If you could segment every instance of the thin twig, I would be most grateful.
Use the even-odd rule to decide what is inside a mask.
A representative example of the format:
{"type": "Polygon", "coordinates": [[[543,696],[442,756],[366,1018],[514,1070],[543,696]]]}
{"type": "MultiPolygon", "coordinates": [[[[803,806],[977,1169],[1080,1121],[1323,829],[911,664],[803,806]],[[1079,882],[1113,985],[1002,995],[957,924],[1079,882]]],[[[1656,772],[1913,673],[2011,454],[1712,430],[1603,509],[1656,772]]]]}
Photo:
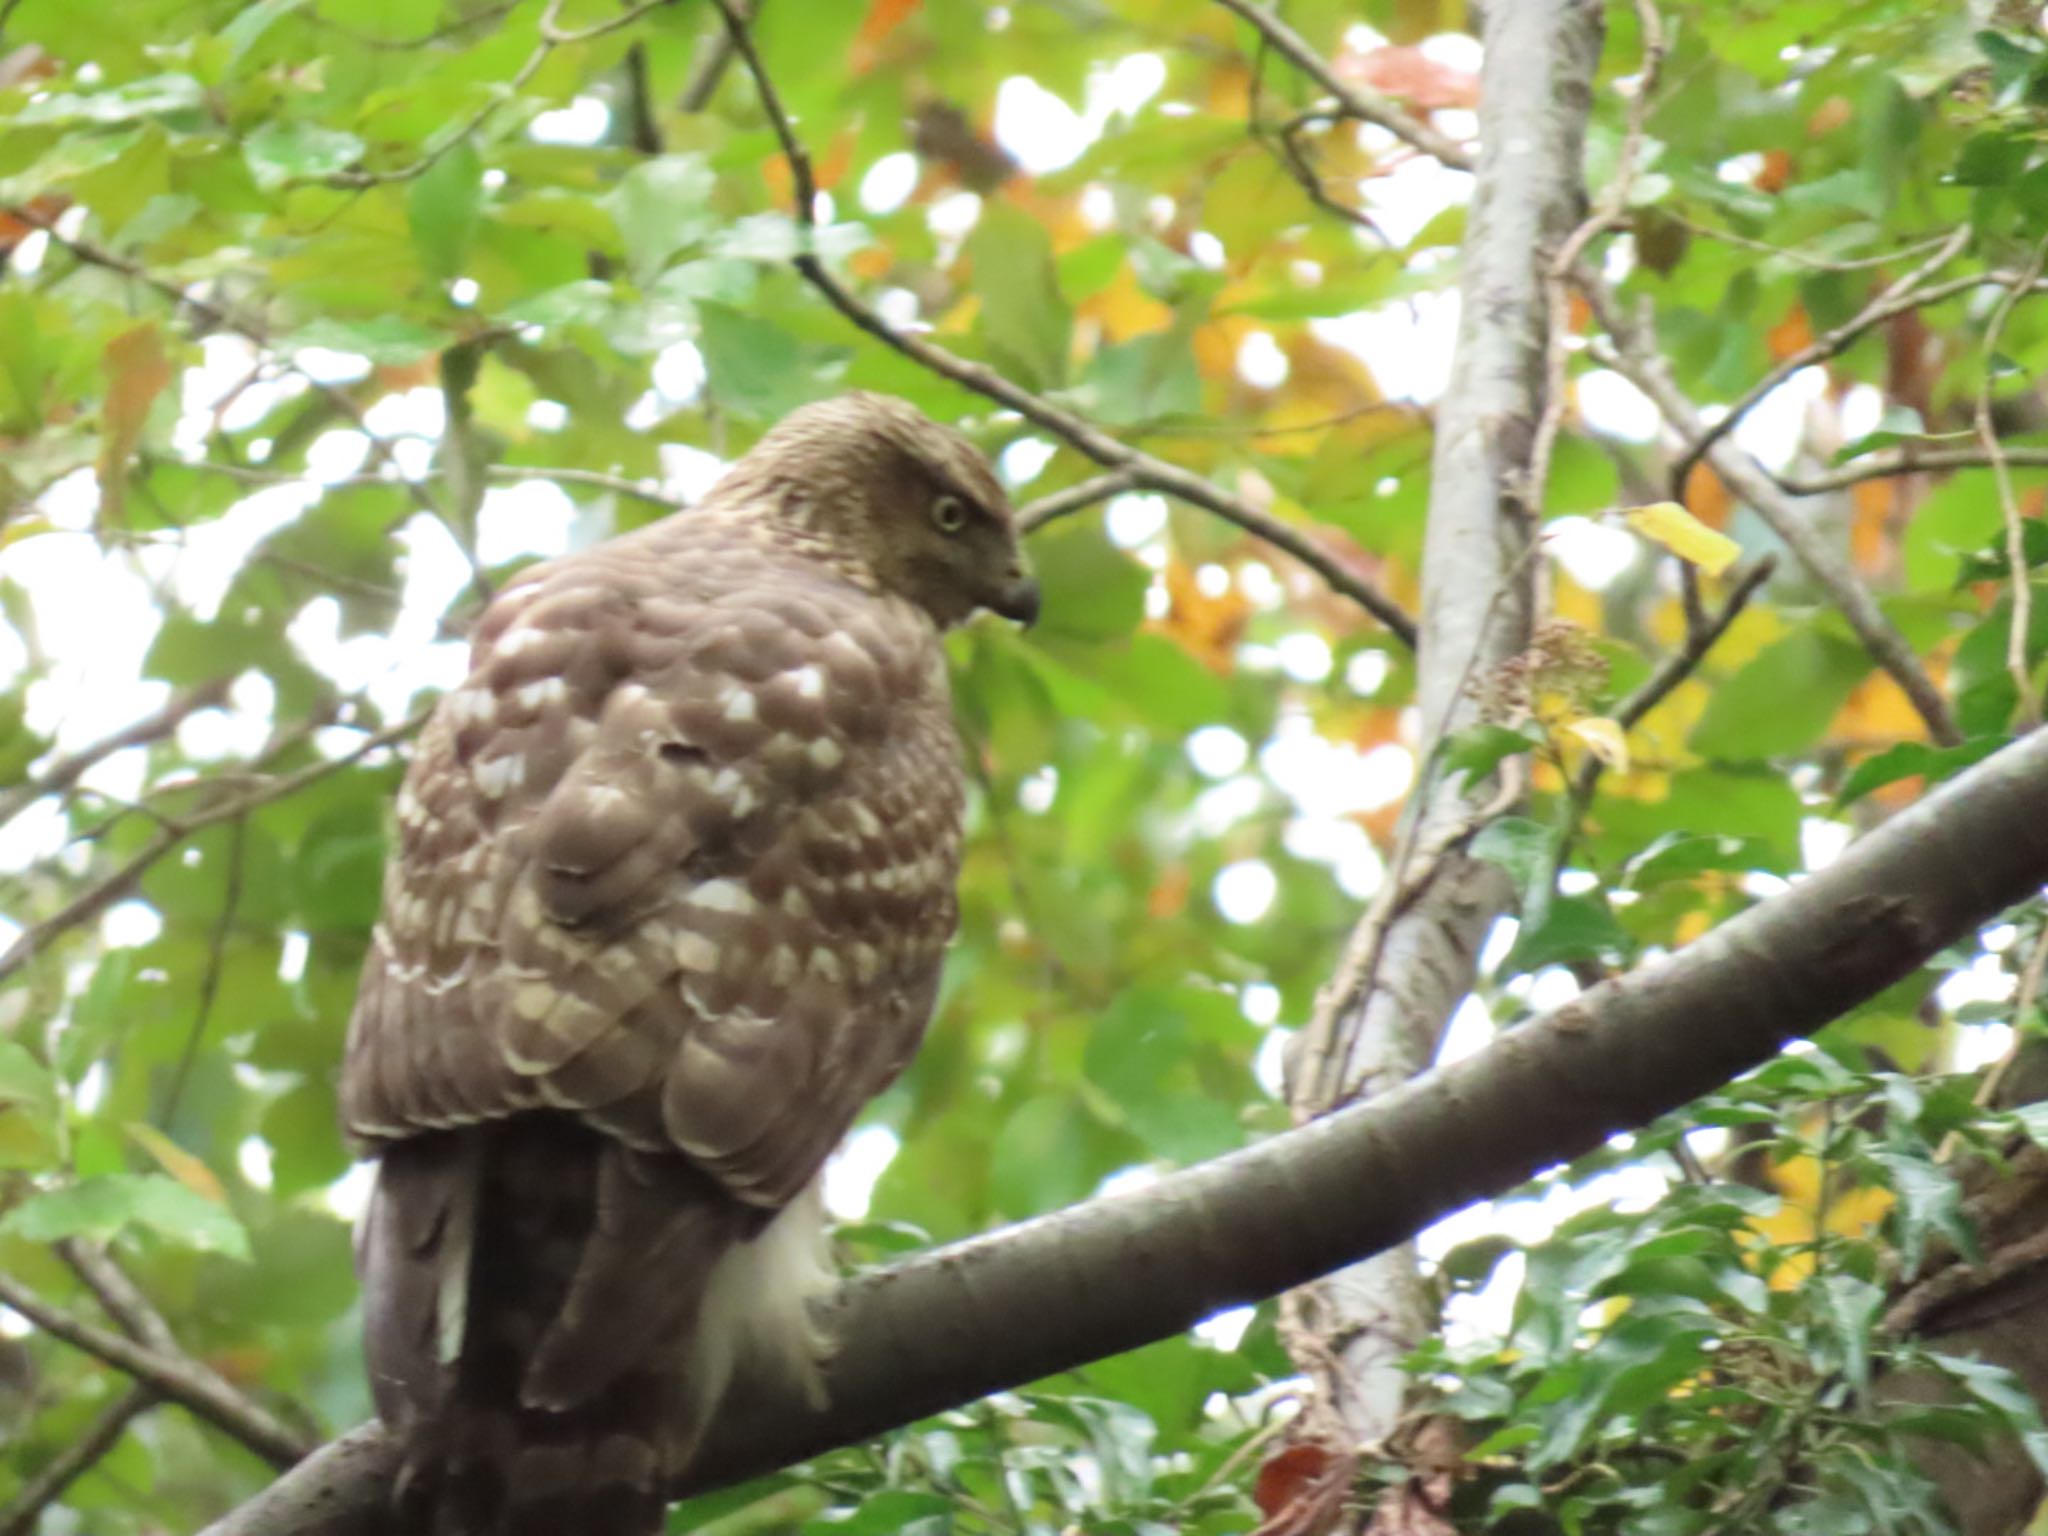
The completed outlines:
{"type": "Polygon", "coordinates": [[[1318,52],[1275,13],[1247,0],[1217,0],[1260,33],[1263,39],[1338,102],[1348,116],[1377,126],[1451,168],[1468,171],[1473,168],[1473,157],[1466,148],[1383,97],[1341,80],[1318,52]]]}
{"type": "Polygon", "coordinates": [[[176,693],[158,710],[74,752],[54,760],[47,768],[0,798],[0,823],[6,823],[39,798],[68,791],[90,768],[119,751],[153,742],[173,734],[188,716],[225,700],[232,679],[222,677],[176,693]]]}
{"type": "Polygon", "coordinates": [[[224,967],[225,953],[240,902],[243,881],[247,820],[239,817],[230,823],[227,873],[221,907],[210,937],[206,966],[202,975],[193,1017],[154,1122],[167,1133],[171,1128],[192,1068],[212,1014],[224,967]]]}
{"type": "Polygon", "coordinates": [[[674,510],[685,510],[690,504],[687,500],[666,491],[650,481],[581,468],[495,464],[487,466],[485,473],[489,478],[513,481],[549,481],[586,486],[631,497],[674,510]]]}
{"type": "Polygon", "coordinates": [[[109,1317],[138,1343],[168,1354],[180,1353],[179,1345],[167,1321],[142,1292],[109,1251],[77,1237],[55,1241],[52,1247],[96,1298],[109,1317]]]}
{"type": "MultiPolygon", "coordinates": [[[[1766,555],[1747,568],[1737,579],[1718,611],[1690,628],[1683,644],[1666,654],[1650,674],[1616,706],[1611,716],[1624,732],[1634,727],[1700,666],[1706,656],[1776,570],[1775,556],[1766,555]]],[[[1575,807],[1569,824],[1574,827],[1590,802],[1604,766],[1598,757],[1588,752],[1573,779],[1572,792],[1575,807]]]]}
{"type": "MultiPolygon", "coordinates": [[[[1199,474],[1151,456],[1103,432],[1089,421],[1028,390],[982,364],[963,359],[919,335],[899,331],[875,313],[806,249],[792,259],[799,273],[851,324],[922,366],[1012,410],[1060,438],[1107,469],[1128,473],[1132,489],[1153,489],[1203,508],[1246,529],[1314,570],[1328,585],[1364,608],[1411,648],[1415,642],[1415,621],[1397,604],[1300,530],[1213,485],[1199,474]]],[[[790,170],[795,217],[807,239],[815,229],[816,183],[810,162],[732,0],[714,0],[760,97],[790,170]]]]}
{"type": "Polygon", "coordinates": [[[1114,471],[1081,482],[1028,503],[1017,512],[1016,522],[1019,530],[1028,534],[1059,518],[1079,511],[1132,489],[1135,481],[1127,471],[1114,471]]]}
{"type": "Polygon", "coordinates": [[[90,1324],[48,1303],[9,1275],[0,1272],[0,1300],[44,1332],[132,1376],[227,1433],[277,1468],[288,1467],[312,1449],[309,1443],[195,1359],[156,1349],[90,1324]]]}
{"type": "MultiPolygon", "coordinates": [[[[687,114],[700,113],[710,102],[734,55],[731,37],[721,25],[707,33],[693,60],[689,76],[678,100],[679,110],[687,114]]],[[[750,7],[742,0],[734,0],[742,16],[757,21],[765,0],[758,0],[750,7]]]]}
{"type": "Polygon", "coordinates": [[[0,1536],[33,1536],[44,1511],[58,1500],[72,1483],[88,1471],[118,1443],[130,1423],[162,1400],[154,1388],[133,1383],[103,1409],[81,1432],[43,1465],[25,1477],[13,1501],[0,1511],[0,1536]]]}
{"type": "Polygon", "coordinates": [[[1844,273],[1874,269],[1916,259],[1952,239],[1950,234],[1933,235],[1890,251],[1858,258],[1826,258],[1801,250],[1777,245],[1699,222],[1682,214],[1672,214],[1675,221],[1697,236],[1765,254],[1816,271],[1844,273]]]}
{"type": "Polygon", "coordinates": [[[2031,621],[2031,573],[2025,550],[2024,527],[2008,463],[1992,416],[1992,382],[1999,346],[2006,324],[2022,296],[2030,290],[2048,259],[2048,239],[2036,245],[2020,282],[2003,293],[1988,323],[1983,344],[1984,362],[1973,415],[1975,430],[1992,469],[2002,517],[2007,558],[2012,611],[2008,628],[2006,664],[2016,690],[2019,721],[2028,730],[2041,723],[2041,704],[2032,682],[2028,653],[2031,621]]]}
{"type": "Polygon", "coordinates": [[[547,14],[542,17],[539,28],[540,36],[551,45],[560,46],[587,42],[629,26],[654,10],[673,4],[676,0],[643,0],[618,15],[580,30],[562,31],[554,23],[560,6],[551,6],[547,14]]]}
{"type": "MultiPolygon", "coordinates": [[[[1923,668],[1916,653],[1844,560],[1789,503],[1765,469],[1733,444],[1724,440],[1712,443],[1705,455],[1722,479],[1750,505],[1828,593],[1869,654],[1899,684],[1935,741],[1950,746],[1962,739],[1945,699],[1923,668]]],[[[1611,363],[1657,404],[1665,420],[1685,443],[1692,443],[1709,430],[1696,405],[1680,390],[1644,324],[1630,317],[1608,283],[1582,260],[1572,277],[1612,342],[1611,363]]]]}
{"type": "Polygon", "coordinates": [[[1800,369],[1837,355],[1868,330],[1901,313],[1926,306],[1951,293],[1963,291],[1983,280],[1976,275],[1930,289],[1922,286],[1961,252],[1972,236],[1971,226],[1963,223],[1918,266],[1883,289],[1855,315],[1779,361],[1730,407],[1726,415],[1707,425],[1703,434],[1691,441],[1674,465],[1670,477],[1673,498],[1682,500],[1688,475],[1701,458],[1740,422],[1754,406],[1800,369]]]}
{"type": "MultiPolygon", "coordinates": [[[[1826,494],[1872,480],[1915,474],[1990,467],[1994,459],[1979,448],[1957,449],[1922,449],[1910,446],[1895,453],[1874,455],[1831,470],[1803,476],[1780,474],[1773,477],[1786,493],[1798,496],[1826,494]]],[[[1999,453],[2009,467],[2048,468],[2048,449],[2001,446],[1999,453]]]]}
{"type": "Polygon", "coordinates": [[[371,735],[347,753],[267,782],[250,793],[178,818],[169,818],[147,844],[127,861],[68,902],[56,912],[25,929],[0,958],[0,981],[4,981],[60,934],[92,918],[122,896],[149,867],[199,831],[296,792],[407,736],[424,722],[424,713],[371,735]]]}

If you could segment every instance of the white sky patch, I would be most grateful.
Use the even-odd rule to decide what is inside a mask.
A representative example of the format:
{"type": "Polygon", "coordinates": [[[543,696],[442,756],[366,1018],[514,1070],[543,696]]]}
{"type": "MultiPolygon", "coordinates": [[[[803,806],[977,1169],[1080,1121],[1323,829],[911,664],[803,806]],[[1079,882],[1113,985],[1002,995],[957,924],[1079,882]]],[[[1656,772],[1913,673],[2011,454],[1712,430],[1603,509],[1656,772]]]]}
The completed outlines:
{"type": "Polygon", "coordinates": [[[537,431],[551,433],[560,431],[568,424],[569,414],[567,407],[563,403],[551,400],[537,399],[528,406],[524,419],[527,425],[537,431]]]}
{"type": "Polygon", "coordinates": [[[240,501],[218,518],[183,531],[172,587],[178,602],[202,622],[214,619],[234,577],[255,547],[271,534],[296,520],[321,495],[318,487],[304,482],[263,487],[240,501]]]}
{"type": "Polygon", "coordinates": [[[1112,1196],[1136,1193],[1155,1185],[1160,1178],[1159,1170],[1149,1165],[1137,1164],[1112,1171],[1099,1184],[1095,1192],[1099,1196],[1112,1196]]]}
{"type": "Polygon", "coordinates": [[[1041,815],[1050,811],[1056,800],[1059,786],[1058,771],[1050,765],[1044,765],[1020,781],[1017,793],[1018,806],[1030,814],[1041,815]]]}
{"type": "Polygon", "coordinates": [[[1199,728],[1189,735],[1185,744],[1186,755],[1198,772],[1211,779],[1224,779],[1241,771],[1249,759],[1250,747],[1244,737],[1231,727],[1220,724],[1210,724],[1199,728]]]}
{"type": "MultiPolygon", "coordinates": [[[[1363,209],[1396,248],[1411,244],[1440,213],[1468,199],[1471,180],[1467,174],[1451,171],[1432,158],[1419,156],[1394,163],[1385,173],[1364,179],[1358,186],[1363,209]]],[[[1380,129],[1359,130],[1362,141],[1383,156],[1391,137],[1380,129]]]]}
{"type": "Polygon", "coordinates": [[[690,445],[666,443],[659,445],[658,454],[662,468],[664,486],[672,494],[692,503],[702,499],[723,475],[727,466],[724,460],[709,452],[690,445]]]}
{"type": "Polygon", "coordinates": [[[1004,482],[1013,488],[1027,485],[1041,474],[1057,451],[1053,444],[1043,439],[1028,437],[1018,439],[1007,446],[999,455],[999,469],[1004,482]]]}
{"type": "Polygon", "coordinates": [[[605,102],[595,96],[578,95],[568,106],[539,114],[532,121],[528,132],[535,141],[546,144],[577,145],[594,145],[603,138],[610,125],[611,113],[605,102]]]}
{"type": "Polygon", "coordinates": [[[920,168],[916,156],[908,151],[899,151],[884,156],[875,162],[863,176],[858,192],[859,205],[869,214],[882,215],[896,211],[913,193],[919,180],[920,168]]]}
{"type": "Polygon", "coordinates": [[[292,365],[301,373],[314,382],[337,384],[355,382],[368,377],[371,367],[369,359],[360,354],[317,346],[295,348],[291,354],[292,365]]]}
{"type": "Polygon", "coordinates": [[[708,378],[708,372],[702,353],[692,341],[684,340],[663,349],[656,359],[650,374],[655,388],[665,399],[679,405],[693,401],[699,396],[708,378]]]}
{"type": "Polygon", "coordinates": [[[343,1221],[352,1225],[360,1220],[366,1210],[375,1182],[375,1163],[359,1161],[324,1191],[324,1203],[333,1214],[343,1221]]]}
{"type": "Polygon", "coordinates": [[[1955,1031],[1950,1070],[1965,1074],[1980,1071],[2003,1059],[2012,1049],[2014,1031],[2010,1025],[2001,1021],[1982,1024],[1964,1026],[1955,1031]]]}
{"type": "MultiPolygon", "coordinates": [[[[69,824],[59,801],[54,797],[43,797],[29,804],[0,827],[0,870],[19,871],[55,857],[65,846],[69,836],[69,824]]],[[[8,942],[21,931],[19,925],[8,919],[0,935],[8,942]]]]}
{"type": "Polygon", "coordinates": [[[1250,859],[1227,864],[1216,876],[1212,890],[1212,898],[1219,913],[1230,923],[1247,926],[1260,921],[1270,909],[1278,893],[1278,879],[1271,866],[1262,860],[1250,859]]]}
{"type": "Polygon", "coordinates": [[[1279,1020],[1283,997],[1278,988],[1269,983],[1256,982],[1244,985],[1239,994],[1240,1011],[1249,1022],[1262,1027],[1271,1026],[1279,1020]]]}
{"type": "Polygon", "coordinates": [[[1435,1062],[1437,1066],[1447,1065],[1474,1054],[1492,1041],[1497,1033],[1495,1024],[1486,1006],[1478,997],[1468,994],[1456,1010],[1444,1034],[1435,1062]]]}
{"type": "Polygon", "coordinates": [[[1344,674],[1345,685],[1353,692],[1363,697],[1375,696],[1390,675],[1392,664],[1387,654],[1379,650],[1363,650],[1356,653],[1347,661],[1344,674]]]}
{"type": "Polygon", "coordinates": [[[1752,185],[1764,168],[1765,163],[1764,156],[1758,152],[1750,152],[1727,158],[1716,167],[1716,178],[1724,184],[1737,185],[1752,185]]]}
{"type": "Polygon", "coordinates": [[[1237,372],[1248,384],[1261,389],[1275,389],[1285,383],[1290,373],[1289,360],[1270,333],[1256,329],[1245,336],[1240,345],[1236,361],[1237,372]]]}
{"type": "Polygon", "coordinates": [[[1775,470],[1789,465],[1802,444],[1809,409],[1828,389],[1826,370],[1814,364],[1797,371],[1766,395],[1736,424],[1732,434],[1737,444],[1775,470]]]}
{"type": "Polygon", "coordinates": [[[1803,866],[1809,871],[1818,871],[1833,863],[1846,849],[1854,836],[1854,828],[1841,822],[1817,818],[1802,819],[1800,834],[1803,866]]]}
{"type": "Polygon", "coordinates": [[[1625,441],[1645,443],[1653,441],[1661,430],[1662,418],[1655,404],[1623,375],[1608,369],[1593,369],[1578,377],[1575,388],[1579,410],[1589,424],[1602,432],[1625,441]]]}
{"type": "Polygon", "coordinates": [[[1276,647],[1282,669],[1294,681],[1307,684],[1320,683],[1328,678],[1333,668],[1334,658],[1328,642],[1322,635],[1307,631],[1291,633],[1280,638],[1276,647]]]}
{"type": "Polygon", "coordinates": [[[1857,383],[1845,392],[1838,405],[1839,426],[1844,439],[1852,442],[1878,430],[1882,423],[1886,397],[1880,389],[1867,383],[1857,383]]]}
{"type": "Polygon", "coordinates": [[[259,1137],[252,1136],[244,1139],[237,1148],[237,1164],[246,1182],[254,1188],[269,1190],[273,1182],[273,1155],[270,1145],[259,1137]]]}
{"type": "Polygon", "coordinates": [[[483,564],[494,567],[525,555],[550,557],[567,552],[579,513],[575,503],[557,483],[545,480],[531,480],[487,489],[478,512],[476,552],[483,564]]]}
{"type": "Polygon", "coordinates": [[[1010,76],[998,89],[993,132],[998,142],[1026,170],[1040,174],[1061,169],[1078,159],[1099,136],[1111,116],[1134,114],[1164,86],[1167,72],[1164,62],[1155,54],[1139,53],[1125,57],[1109,68],[1094,70],[1087,83],[1085,108],[1079,112],[1057,95],[1025,76],[1010,76]]]}
{"type": "Polygon", "coordinates": [[[1164,531],[1170,514],[1163,496],[1147,493],[1122,495],[1110,500],[1106,515],[1106,526],[1109,538],[1121,548],[1130,549],[1149,541],[1164,531]]]}
{"type": "Polygon", "coordinates": [[[1201,793],[1195,800],[1190,817],[1197,834],[1207,837],[1215,837],[1258,813],[1266,802],[1266,786],[1256,775],[1244,774],[1227,780],[1201,793]]]}
{"type": "Polygon", "coordinates": [[[976,193],[961,191],[938,198],[930,206],[927,213],[927,224],[934,234],[947,241],[960,241],[971,231],[979,216],[982,201],[976,193]]]}
{"type": "Polygon", "coordinates": [[[297,982],[303,977],[310,952],[309,936],[305,932],[293,930],[282,933],[277,974],[280,980],[288,984],[297,982]]]}
{"type": "Polygon", "coordinates": [[[100,924],[102,941],[108,948],[138,948],[153,942],[162,932],[163,920],[154,908],[141,900],[128,900],[114,904],[101,915],[100,924]]]}
{"type": "Polygon", "coordinates": [[[1237,1350],[1256,1315],[1256,1308],[1251,1306],[1239,1306],[1214,1315],[1195,1325],[1192,1331],[1195,1337],[1205,1344],[1223,1353],[1231,1353],[1237,1350]]]}
{"type": "Polygon", "coordinates": [[[1543,534],[1549,551],[1578,584],[1594,592],[1603,591],[1638,561],[1643,550],[1640,540],[1628,529],[1569,515],[1547,523],[1543,534]]]}
{"type": "Polygon", "coordinates": [[[1971,1003],[2001,1003],[2012,999],[2016,989],[2016,978],[2005,969],[1996,955],[1979,954],[1969,968],[1953,973],[1938,986],[1936,995],[1944,1009],[1953,1012],[1971,1003]]]}
{"type": "Polygon", "coordinates": [[[1439,398],[1447,386],[1458,321],[1458,299],[1454,291],[1437,294],[1419,294],[1404,303],[1311,322],[1311,331],[1321,339],[1352,353],[1366,364],[1386,398],[1428,403],[1439,398]]]}
{"type": "Polygon", "coordinates": [[[468,307],[473,305],[480,293],[480,286],[473,278],[461,277],[452,281],[449,286],[449,296],[452,302],[461,307],[468,307]]]}
{"type": "Polygon", "coordinates": [[[900,1139],[887,1127],[870,1125],[857,1128],[828,1159],[823,1172],[823,1193],[826,1210],[837,1221],[848,1222],[863,1220],[868,1214],[876,1184],[900,1150],[900,1139]]]}

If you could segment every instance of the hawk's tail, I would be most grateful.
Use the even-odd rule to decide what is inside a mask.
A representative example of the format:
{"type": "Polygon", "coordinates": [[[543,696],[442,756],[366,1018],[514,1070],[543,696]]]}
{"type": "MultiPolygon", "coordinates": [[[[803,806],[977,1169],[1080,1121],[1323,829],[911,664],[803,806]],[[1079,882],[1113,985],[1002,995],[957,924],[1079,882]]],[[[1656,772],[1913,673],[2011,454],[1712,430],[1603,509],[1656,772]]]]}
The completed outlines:
{"type": "Polygon", "coordinates": [[[721,1256],[763,1218],[729,1198],[680,1158],[638,1154],[564,1116],[540,1113],[406,1140],[385,1150],[364,1241],[367,1349],[379,1412],[405,1444],[396,1499],[399,1528],[413,1536],[647,1536],[662,1527],[664,1474],[678,1461],[677,1438],[693,1439],[704,1409],[682,1369],[706,1285],[721,1256]]]}

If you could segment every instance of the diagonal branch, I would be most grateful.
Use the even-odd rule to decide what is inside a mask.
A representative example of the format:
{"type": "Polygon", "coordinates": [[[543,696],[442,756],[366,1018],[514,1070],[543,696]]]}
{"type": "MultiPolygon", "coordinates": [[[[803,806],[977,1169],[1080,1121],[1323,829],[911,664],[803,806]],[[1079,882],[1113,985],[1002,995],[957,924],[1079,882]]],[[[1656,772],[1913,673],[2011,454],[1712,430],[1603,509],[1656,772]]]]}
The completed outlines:
{"type": "Polygon", "coordinates": [[[1250,0],[1217,0],[1221,4],[1257,30],[1267,43],[1338,102],[1344,115],[1379,127],[1451,168],[1471,171],[1475,162],[1469,151],[1425,122],[1408,114],[1388,99],[1343,81],[1314,48],[1275,13],[1250,0]]]}
{"type": "Polygon", "coordinates": [[[222,678],[175,693],[161,708],[76,751],[55,759],[40,773],[0,797],[0,823],[7,822],[40,797],[65,792],[99,762],[120,751],[171,736],[188,716],[225,700],[232,679],[222,678]]]}
{"type": "MultiPolygon", "coordinates": [[[[837,1304],[838,1350],[826,1368],[831,1406],[816,1413],[760,1377],[714,1428],[700,1468],[677,1495],[738,1481],[976,1399],[1172,1335],[1223,1308],[1268,1296],[1408,1238],[1432,1221],[1691,1101],[1874,994],[2048,881],[2048,732],[2037,732],[1960,775],[1856,843],[1832,864],[1658,962],[1605,982],[1474,1054],[1384,1095],[1228,1156],[1168,1175],[1142,1192],[1106,1197],[852,1279],[837,1304]]],[[[381,1532],[397,1452],[375,1425],[344,1436],[209,1530],[211,1536],[367,1536],[381,1532]]]]}
{"type": "Polygon", "coordinates": [[[162,818],[158,831],[134,855],[48,916],[26,928],[0,956],[0,982],[4,982],[59,935],[91,919],[122,897],[153,864],[204,828],[233,819],[270,802],[288,796],[413,733],[426,719],[423,713],[370,735],[348,752],[263,783],[248,792],[182,816],[162,818]]]}
{"type": "Polygon", "coordinates": [[[305,1440],[195,1359],[143,1344],[90,1324],[48,1303],[10,1276],[0,1273],[0,1301],[46,1333],[89,1354],[135,1378],[167,1400],[176,1402],[230,1435],[279,1469],[291,1466],[309,1452],[305,1440]]]}
{"type": "MultiPolygon", "coordinates": [[[[1809,574],[1825,589],[1874,661],[1898,683],[1936,742],[1953,745],[1962,739],[1947,703],[1923,667],[1909,642],[1882,612],[1872,594],[1837,551],[1802,517],[1765,468],[1725,436],[1711,442],[1704,459],[1796,555],[1809,574]]],[[[1573,278],[1613,343],[1613,365],[1655,402],[1665,419],[1685,443],[1695,443],[1710,430],[1698,407],[1683,393],[1644,327],[1628,316],[1616,292],[1583,260],[1574,270],[1573,278]]]]}
{"type": "MultiPolygon", "coordinates": [[[[792,259],[797,270],[847,321],[928,370],[976,392],[1045,429],[1108,470],[1128,476],[1129,488],[1155,490],[1199,507],[1240,526],[1306,565],[1337,591],[1363,607],[1412,649],[1415,642],[1415,623],[1402,608],[1304,532],[1239,497],[1228,494],[1198,474],[1148,454],[1108,434],[1083,417],[1023,387],[983,364],[964,359],[923,337],[892,326],[848,288],[807,248],[792,259]]],[[[792,174],[794,214],[807,240],[815,231],[816,184],[810,161],[733,0],[715,0],[736,50],[751,75],[792,174]]]]}
{"type": "Polygon", "coordinates": [[[104,1408],[73,1440],[22,1481],[14,1499],[0,1513],[0,1536],[33,1536],[44,1511],[62,1496],[67,1488],[117,1445],[130,1423],[162,1400],[153,1388],[139,1384],[131,1386],[104,1408]]]}

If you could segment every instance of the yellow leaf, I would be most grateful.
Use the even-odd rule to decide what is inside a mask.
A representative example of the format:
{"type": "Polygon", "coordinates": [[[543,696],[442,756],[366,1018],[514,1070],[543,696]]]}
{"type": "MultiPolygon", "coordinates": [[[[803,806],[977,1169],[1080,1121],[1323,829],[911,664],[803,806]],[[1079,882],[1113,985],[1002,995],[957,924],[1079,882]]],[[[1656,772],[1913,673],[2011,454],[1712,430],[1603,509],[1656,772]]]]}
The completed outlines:
{"type": "Polygon", "coordinates": [[[1629,754],[1623,729],[1616,721],[1603,717],[1582,717],[1565,723],[1563,729],[1581,742],[1606,767],[1624,772],[1629,768],[1629,754]]]}
{"type": "Polygon", "coordinates": [[[1711,575],[1717,576],[1729,568],[1740,554],[1740,548],[1733,540],[1709,527],[1676,502],[1666,501],[1626,510],[1625,520],[1639,534],[1711,575]]]}
{"type": "Polygon", "coordinates": [[[168,1174],[193,1192],[215,1203],[226,1204],[226,1195],[218,1179],[205,1163],[179,1146],[155,1127],[139,1122],[131,1122],[126,1127],[128,1135],[154,1158],[168,1174]]]}

